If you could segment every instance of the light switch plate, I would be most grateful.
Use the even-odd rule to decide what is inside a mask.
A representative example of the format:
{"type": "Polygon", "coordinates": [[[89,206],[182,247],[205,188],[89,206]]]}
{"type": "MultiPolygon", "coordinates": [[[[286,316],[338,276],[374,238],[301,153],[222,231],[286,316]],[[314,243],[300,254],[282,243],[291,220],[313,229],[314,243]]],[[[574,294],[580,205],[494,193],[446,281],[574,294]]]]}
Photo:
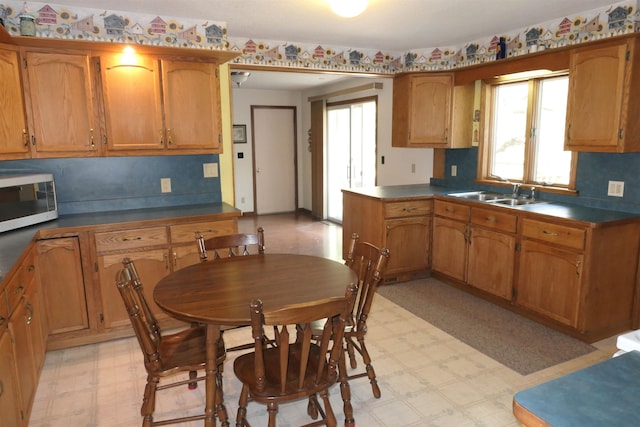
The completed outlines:
{"type": "Polygon", "coordinates": [[[172,191],[171,188],[171,179],[169,178],[161,178],[161,192],[164,193],[169,193],[172,191]]]}
{"type": "Polygon", "coordinates": [[[216,163],[204,163],[203,166],[203,174],[205,178],[219,177],[218,176],[218,164],[216,163]]]}
{"type": "Polygon", "coordinates": [[[608,184],[608,196],[623,197],[624,191],[624,182],[622,181],[609,181],[608,184]]]}

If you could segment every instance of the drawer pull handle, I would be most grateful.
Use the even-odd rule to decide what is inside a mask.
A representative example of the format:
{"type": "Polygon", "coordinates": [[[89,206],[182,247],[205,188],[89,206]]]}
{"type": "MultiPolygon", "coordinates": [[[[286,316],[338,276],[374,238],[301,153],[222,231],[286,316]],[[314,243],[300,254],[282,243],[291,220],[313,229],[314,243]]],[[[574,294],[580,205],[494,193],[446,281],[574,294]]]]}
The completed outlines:
{"type": "Polygon", "coordinates": [[[2,396],[4,391],[4,387],[2,381],[0,381],[0,397],[2,396]]]}
{"type": "Polygon", "coordinates": [[[131,241],[142,240],[142,237],[138,236],[137,237],[133,237],[129,238],[130,237],[125,237],[124,236],[123,241],[131,241]]]}
{"type": "Polygon", "coordinates": [[[494,217],[487,217],[484,219],[488,222],[494,223],[496,222],[496,218],[494,217]]]}
{"type": "Polygon", "coordinates": [[[35,269],[35,265],[32,264],[28,266],[27,270],[30,272],[34,271],[35,269]]]}
{"type": "Polygon", "coordinates": [[[21,284],[15,289],[14,294],[16,295],[20,294],[24,290],[24,286],[21,284]]]}
{"type": "Polygon", "coordinates": [[[6,318],[1,316],[0,317],[0,326],[4,325],[4,324],[6,320],[6,318]]]}
{"type": "Polygon", "coordinates": [[[558,233],[552,232],[547,230],[543,230],[543,234],[544,234],[556,237],[558,236],[558,233]]]}
{"type": "Polygon", "coordinates": [[[33,314],[34,312],[33,307],[29,302],[28,304],[27,302],[26,307],[28,314],[26,320],[27,325],[29,325],[32,323],[33,319],[33,314]]]}
{"type": "Polygon", "coordinates": [[[206,229],[208,230],[199,231],[195,231],[195,235],[198,236],[199,234],[206,233],[210,233],[214,231],[211,229],[206,229]]]}
{"type": "Polygon", "coordinates": [[[416,210],[416,208],[403,208],[403,211],[408,212],[410,212],[416,210]]]}

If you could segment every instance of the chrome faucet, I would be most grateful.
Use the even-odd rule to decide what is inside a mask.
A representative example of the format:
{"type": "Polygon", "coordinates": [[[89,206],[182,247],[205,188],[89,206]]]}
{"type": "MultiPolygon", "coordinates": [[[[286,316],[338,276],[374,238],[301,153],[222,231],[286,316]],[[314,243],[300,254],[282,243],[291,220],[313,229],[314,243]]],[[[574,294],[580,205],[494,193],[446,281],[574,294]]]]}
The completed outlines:
{"type": "Polygon", "coordinates": [[[532,186],[530,192],[530,197],[529,197],[531,201],[535,200],[535,192],[536,190],[534,186],[532,186]]]}
{"type": "Polygon", "coordinates": [[[512,196],[513,198],[517,198],[519,195],[520,185],[522,184],[518,183],[512,183],[513,187],[512,196]]]}

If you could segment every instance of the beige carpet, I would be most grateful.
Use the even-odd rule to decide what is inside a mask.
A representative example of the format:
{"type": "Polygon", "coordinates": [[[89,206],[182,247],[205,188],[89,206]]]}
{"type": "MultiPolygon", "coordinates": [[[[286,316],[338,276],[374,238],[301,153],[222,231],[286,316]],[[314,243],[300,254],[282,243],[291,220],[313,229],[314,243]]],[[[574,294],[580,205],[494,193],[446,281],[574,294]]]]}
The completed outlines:
{"type": "Polygon", "coordinates": [[[502,364],[524,375],[532,373],[594,351],[595,347],[525,318],[432,278],[418,280],[379,287],[378,293],[388,299],[502,364]]]}

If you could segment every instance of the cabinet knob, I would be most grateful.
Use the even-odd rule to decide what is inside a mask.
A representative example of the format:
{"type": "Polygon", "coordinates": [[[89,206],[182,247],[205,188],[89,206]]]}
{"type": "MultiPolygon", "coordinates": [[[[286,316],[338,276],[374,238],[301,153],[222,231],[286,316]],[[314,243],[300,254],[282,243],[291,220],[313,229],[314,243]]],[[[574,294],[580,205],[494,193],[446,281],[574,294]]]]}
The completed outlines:
{"type": "Polygon", "coordinates": [[[23,133],[23,137],[24,145],[26,148],[29,144],[29,141],[28,134],[26,129],[23,129],[22,131],[23,133]]]}
{"type": "Polygon", "coordinates": [[[95,149],[94,138],[94,130],[92,127],[90,130],[90,144],[92,149],[95,149]]]}
{"type": "Polygon", "coordinates": [[[172,138],[171,129],[169,128],[167,128],[167,141],[170,146],[172,143],[172,138]]]}

